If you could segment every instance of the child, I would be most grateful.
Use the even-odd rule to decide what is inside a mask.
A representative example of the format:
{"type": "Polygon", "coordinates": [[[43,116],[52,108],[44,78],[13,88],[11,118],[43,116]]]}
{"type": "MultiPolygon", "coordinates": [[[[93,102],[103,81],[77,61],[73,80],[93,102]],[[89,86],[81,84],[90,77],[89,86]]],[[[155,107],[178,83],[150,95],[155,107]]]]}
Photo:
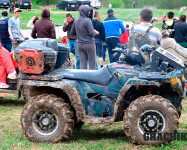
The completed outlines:
{"type": "Polygon", "coordinates": [[[120,40],[122,44],[128,44],[129,32],[129,25],[127,23],[125,31],[120,37],[120,40]]]}

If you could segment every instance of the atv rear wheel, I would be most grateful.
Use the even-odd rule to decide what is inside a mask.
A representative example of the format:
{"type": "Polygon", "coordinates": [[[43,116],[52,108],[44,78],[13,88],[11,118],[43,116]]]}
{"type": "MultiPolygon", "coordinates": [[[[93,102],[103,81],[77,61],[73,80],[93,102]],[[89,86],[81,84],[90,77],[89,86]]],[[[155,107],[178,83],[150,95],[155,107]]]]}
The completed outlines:
{"type": "Polygon", "coordinates": [[[51,95],[44,94],[32,98],[24,107],[21,116],[21,123],[24,133],[29,140],[36,142],[42,142],[55,143],[61,141],[67,140],[68,138],[72,133],[74,126],[73,113],[67,103],[65,103],[63,99],[51,94],[51,95]]]}
{"type": "Polygon", "coordinates": [[[29,93],[29,87],[27,86],[23,86],[22,90],[21,91],[24,101],[27,102],[31,99],[31,97],[29,93]]]}
{"type": "Polygon", "coordinates": [[[144,140],[144,133],[148,133],[146,134],[153,133],[176,133],[179,126],[179,117],[175,108],[171,103],[171,102],[164,98],[160,96],[154,95],[146,95],[148,96],[143,96],[137,99],[133,102],[130,105],[127,109],[125,113],[123,121],[124,121],[124,129],[127,136],[133,143],[142,144],[154,145],[167,144],[171,141],[169,140],[144,140]]]}

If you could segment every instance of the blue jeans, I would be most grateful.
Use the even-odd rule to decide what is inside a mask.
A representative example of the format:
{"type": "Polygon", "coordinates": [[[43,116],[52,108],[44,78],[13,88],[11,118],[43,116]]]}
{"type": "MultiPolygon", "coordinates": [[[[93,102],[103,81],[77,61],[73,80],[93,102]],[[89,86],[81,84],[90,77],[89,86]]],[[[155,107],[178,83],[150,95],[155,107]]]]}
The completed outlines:
{"type": "Polygon", "coordinates": [[[1,39],[1,42],[2,46],[10,52],[11,52],[12,46],[11,40],[10,39],[6,40],[1,39]]]}
{"type": "Polygon", "coordinates": [[[73,52],[74,50],[75,53],[74,54],[76,58],[76,69],[80,69],[80,60],[78,52],[77,41],[73,40],[68,40],[68,45],[70,48],[70,52],[74,53],[73,52]]]}
{"type": "Polygon", "coordinates": [[[103,49],[103,60],[105,61],[106,54],[107,48],[106,42],[105,44],[104,42],[103,49]]]}
{"type": "Polygon", "coordinates": [[[106,38],[106,42],[108,49],[110,63],[117,62],[119,59],[119,55],[113,58],[112,56],[114,53],[112,50],[117,47],[119,43],[121,43],[119,39],[120,38],[114,37],[109,37],[111,38],[106,38]]]}

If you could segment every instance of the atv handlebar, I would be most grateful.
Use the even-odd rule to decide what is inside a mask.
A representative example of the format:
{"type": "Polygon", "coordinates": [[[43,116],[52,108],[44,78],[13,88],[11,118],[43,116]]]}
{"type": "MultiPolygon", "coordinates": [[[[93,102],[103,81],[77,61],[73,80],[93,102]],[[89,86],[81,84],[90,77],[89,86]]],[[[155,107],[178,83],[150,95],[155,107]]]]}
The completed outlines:
{"type": "Polygon", "coordinates": [[[24,37],[26,38],[22,40],[23,39],[16,39],[16,41],[13,41],[12,44],[19,44],[23,42],[24,41],[30,39],[28,37],[24,37]]]}
{"type": "Polygon", "coordinates": [[[115,48],[111,51],[116,52],[112,55],[112,59],[113,58],[121,54],[121,53],[125,55],[126,57],[127,55],[127,49],[126,45],[122,44],[119,44],[118,47],[115,48]]]}
{"type": "MultiPolygon", "coordinates": [[[[121,53],[125,55],[126,56],[128,56],[127,48],[126,45],[120,44],[119,43],[118,47],[115,48],[111,51],[115,52],[112,56],[113,58],[116,57],[116,56],[121,54],[121,53]]],[[[144,45],[138,50],[144,52],[146,51],[150,53],[156,49],[157,48],[159,47],[155,45],[156,46],[152,46],[145,44],[147,45],[144,45]]]]}

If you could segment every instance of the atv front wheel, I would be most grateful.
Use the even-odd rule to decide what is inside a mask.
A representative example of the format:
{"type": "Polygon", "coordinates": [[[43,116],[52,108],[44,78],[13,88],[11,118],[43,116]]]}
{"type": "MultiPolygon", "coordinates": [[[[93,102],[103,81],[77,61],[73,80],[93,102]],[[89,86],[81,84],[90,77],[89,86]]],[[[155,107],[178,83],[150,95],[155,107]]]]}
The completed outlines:
{"type": "Polygon", "coordinates": [[[44,94],[32,98],[24,107],[21,116],[21,123],[24,133],[29,140],[36,142],[42,142],[55,143],[61,141],[67,140],[68,138],[72,133],[74,126],[73,113],[70,109],[69,104],[65,103],[63,99],[51,94],[51,95],[44,94]]]}
{"type": "Polygon", "coordinates": [[[177,112],[179,116],[179,118],[180,118],[182,111],[182,105],[181,103],[177,110],[177,112]]]}
{"type": "Polygon", "coordinates": [[[164,133],[176,133],[179,126],[179,118],[177,112],[175,108],[171,103],[170,101],[160,96],[154,95],[146,95],[148,96],[143,96],[137,99],[133,102],[130,105],[127,109],[125,113],[123,121],[124,121],[124,129],[127,136],[133,143],[142,144],[154,145],[167,144],[170,142],[170,139],[166,140],[160,139],[158,139],[158,133],[162,133],[160,135],[164,133]],[[156,135],[156,140],[154,139],[149,139],[152,133],[156,135]],[[145,135],[148,135],[148,140],[143,138],[145,138],[144,134],[145,135]]]}

